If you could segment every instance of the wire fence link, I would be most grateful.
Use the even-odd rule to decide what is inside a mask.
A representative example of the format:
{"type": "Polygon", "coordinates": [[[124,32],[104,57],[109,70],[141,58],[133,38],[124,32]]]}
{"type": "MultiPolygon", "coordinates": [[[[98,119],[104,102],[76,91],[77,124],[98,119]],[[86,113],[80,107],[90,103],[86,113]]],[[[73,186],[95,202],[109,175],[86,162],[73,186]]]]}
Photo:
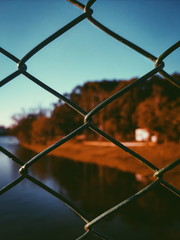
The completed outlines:
{"type": "Polygon", "coordinates": [[[177,42],[158,57],[156,57],[150,53],[114,32],[102,24],[92,17],[93,11],[91,8],[95,1],[96,0],[89,0],[87,4],[85,5],[78,1],[74,0],[66,0],[84,11],[82,14],[40,43],[23,57],[21,60],[4,49],[0,48],[1,53],[16,63],[17,63],[18,70],[12,73],[0,81],[0,86],[3,86],[18,76],[22,74],[45,90],[62,100],[77,112],[84,117],[84,124],[75,130],[41,152],[25,163],[23,162],[7,150],[0,146],[0,151],[2,152],[10,158],[20,166],[19,172],[20,176],[9,184],[0,190],[0,196],[25,179],[29,180],[48,192],[63,202],[77,214],[85,223],[83,235],[75,240],[85,239],[91,234],[99,239],[108,240],[109,238],[98,232],[94,228],[98,222],[102,221],[106,217],[117,214],[117,212],[149,191],[159,184],[163,186],[179,197],[179,190],[164,180],[163,177],[166,172],[180,164],[180,159],[177,160],[161,169],[158,168],[146,159],[121,143],[121,142],[110,136],[93,123],[93,116],[110,103],[137,86],[149,78],[158,73],[168,80],[172,84],[179,88],[180,88],[180,83],[166,72],[164,69],[165,64],[164,64],[163,60],[178,48],[180,47],[180,41],[177,42]],[[153,69],[140,78],[103,101],[89,112],[87,112],[79,106],[67,98],[32,75],[28,72],[26,62],[38,52],[70,29],[84,20],[88,20],[98,28],[118,41],[119,41],[119,44],[123,44],[154,62],[155,65],[153,69]],[[129,153],[144,164],[148,166],[153,172],[154,181],[144,188],[127,199],[108,210],[94,219],[89,219],[84,212],[67,199],[61,194],[50,188],[35,178],[29,175],[28,170],[36,161],[38,161],[58,147],[62,145],[83,131],[88,128],[100,135],[114,144],[118,147],[129,153]]]}

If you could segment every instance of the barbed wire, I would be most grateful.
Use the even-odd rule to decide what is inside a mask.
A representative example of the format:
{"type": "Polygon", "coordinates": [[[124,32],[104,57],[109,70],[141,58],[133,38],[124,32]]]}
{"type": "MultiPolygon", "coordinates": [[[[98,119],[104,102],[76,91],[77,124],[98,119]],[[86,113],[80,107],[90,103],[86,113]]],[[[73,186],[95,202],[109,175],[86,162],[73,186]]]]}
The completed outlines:
{"type": "Polygon", "coordinates": [[[165,63],[162,61],[173,52],[180,47],[180,41],[177,42],[164,52],[158,57],[156,57],[150,53],[114,32],[99,22],[92,16],[93,14],[92,6],[96,0],[89,0],[86,5],[85,5],[78,1],[74,0],[66,0],[68,1],[77,7],[83,10],[82,14],[60,29],[51,35],[26,54],[22,59],[19,59],[8,51],[0,47],[0,53],[4,55],[16,63],[18,69],[0,81],[0,87],[2,87],[6,84],[22,74],[28,79],[32,81],[42,88],[63,101],[73,109],[84,117],[84,123],[79,127],[55,143],[36,155],[24,164],[25,163],[0,145],[0,151],[10,158],[20,166],[19,172],[20,176],[4,187],[0,191],[0,195],[1,195],[8,191],[19,183],[26,179],[27,179],[45,190],[52,195],[60,200],[76,213],[84,222],[84,233],[79,237],[76,240],[86,239],[90,234],[100,239],[111,240],[94,229],[97,223],[101,221],[108,216],[117,214],[123,208],[129,205],[129,204],[148,192],[159,184],[166,188],[179,198],[179,190],[167,182],[163,178],[164,174],[170,170],[176,167],[180,164],[180,159],[178,159],[172,163],[160,169],[158,168],[149,161],[137,153],[103,131],[99,127],[94,124],[93,119],[94,115],[98,113],[102,109],[109,104],[126,93],[130,91],[149,78],[158,73],[160,74],[172,84],[179,88],[180,88],[180,82],[168,74],[164,69],[165,63]],[[63,95],[47,85],[28,72],[26,62],[42,49],[72,28],[84,20],[88,20],[98,28],[115,39],[121,44],[124,44],[145,57],[154,62],[155,65],[153,69],[140,78],[117,92],[113,95],[103,101],[98,105],[88,112],[83,109],[72,101],[67,98],[63,95]],[[143,163],[152,170],[152,176],[154,177],[154,181],[149,184],[138,192],[108,210],[100,215],[93,219],[89,219],[84,212],[73,203],[60,193],[55,191],[28,173],[29,168],[36,162],[38,161],[58,147],[62,145],[86,129],[90,129],[99,135],[110,141],[118,147],[132,155],[136,159],[143,163]]]}

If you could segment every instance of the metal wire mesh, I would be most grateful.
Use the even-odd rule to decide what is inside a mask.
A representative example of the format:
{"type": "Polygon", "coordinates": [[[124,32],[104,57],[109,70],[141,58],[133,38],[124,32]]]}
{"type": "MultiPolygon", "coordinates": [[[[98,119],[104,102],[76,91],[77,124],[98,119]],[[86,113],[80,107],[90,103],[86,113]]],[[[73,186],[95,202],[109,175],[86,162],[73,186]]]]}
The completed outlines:
{"type": "Polygon", "coordinates": [[[157,73],[161,74],[169,82],[179,88],[180,87],[180,83],[166,72],[164,69],[164,64],[163,60],[178,48],[180,47],[180,40],[164,52],[157,58],[150,53],[112,31],[92,17],[93,13],[91,6],[94,4],[95,0],[89,0],[87,4],[85,5],[78,1],[74,0],[67,0],[84,11],[82,14],[40,43],[23,57],[21,60],[4,49],[0,48],[1,53],[16,63],[17,63],[18,70],[12,73],[2,80],[0,82],[1,87],[21,74],[38,85],[45,90],[62,100],[77,112],[84,117],[84,124],[38,154],[24,164],[23,162],[7,150],[0,146],[0,151],[2,152],[10,158],[20,166],[19,172],[20,176],[12,182],[0,190],[0,196],[25,179],[29,180],[48,192],[63,202],[77,214],[84,222],[84,234],[75,240],[85,239],[88,235],[93,235],[99,239],[110,239],[93,229],[97,223],[101,221],[106,217],[112,215],[116,215],[121,209],[142,196],[144,194],[152,189],[159,184],[166,188],[174,194],[178,196],[180,191],[163,179],[164,174],[175,167],[180,164],[180,159],[177,160],[161,169],[158,168],[146,159],[121,143],[121,142],[110,136],[99,128],[93,123],[93,116],[110,103],[123,95],[157,73]],[[26,62],[42,49],[73,27],[87,18],[88,20],[102,31],[119,41],[119,44],[123,44],[154,62],[155,65],[153,69],[140,78],[103,101],[89,112],[87,112],[70,100],[29,73],[27,70],[26,62]],[[81,210],[65,197],[47,186],[35,178],[28,174],[28,169],[36,162],[58,147],[62,145],[74,137],[81,132],[88,128],[113,143],[118,147],[129,153],[144,164],[148,166],[154,173],[154,181],[141,190],[97,217],[93,219],[89,219],[81,210]]]}

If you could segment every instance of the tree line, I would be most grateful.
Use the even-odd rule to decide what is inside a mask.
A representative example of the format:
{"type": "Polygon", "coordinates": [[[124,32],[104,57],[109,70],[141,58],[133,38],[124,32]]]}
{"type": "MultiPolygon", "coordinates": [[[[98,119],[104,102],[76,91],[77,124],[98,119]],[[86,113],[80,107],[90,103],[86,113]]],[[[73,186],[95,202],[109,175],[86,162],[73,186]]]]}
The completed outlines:
{"type": "MultiPolygon", "coordinates": [[[[155,75],[150,78],[109,104],[93,116],[93,122],[102,130],[121,141],[131,141],[135,139],[135,129],[140,128],[147,128],[152,133],[156,133],[160,142],[169,141],[179,141],[180,126],[179,128],[180,119],[178,115],[180,111],[180,100],[179,89],[158,75],[155,75]]],[[[61,99],[58,102],[54,104],[51,113],[47,116],[47,111],[42,109],[33,112],[16,114],[13,117],[15,123],[11,128],[10,132],[18,137],[22,141],[29,143],[36,143],[45,144],[48,140],[64,136],[83,124],[84,120],[82,116],[66,104],[61,99]]],[[[129,80],[107,80],[88,82],[81,86],[76,86],[71,93],[66,93],[65,97],[72,101],[88,112],[104,100],[111,96],[113,94],[133,83],[136,79],[136,78],[129,80]]],[[[91,130],[86,130],[82,133],[84,138],[90,140],[97,140],[101,138],[91,130]]],[[[173,77],[180,81],[180,74],[173,74],[173,77]]]]}

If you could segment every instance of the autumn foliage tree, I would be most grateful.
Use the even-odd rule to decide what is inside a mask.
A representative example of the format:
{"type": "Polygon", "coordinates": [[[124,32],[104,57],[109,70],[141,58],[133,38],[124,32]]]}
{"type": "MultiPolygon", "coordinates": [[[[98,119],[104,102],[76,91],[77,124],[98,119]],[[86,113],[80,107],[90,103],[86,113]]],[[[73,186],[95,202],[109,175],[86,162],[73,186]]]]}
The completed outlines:
{"type": "MultiPolygon", "coordinates": [[[[180,119],[178,114],[180,111],[180,93],[179,89],[158,75],[157,74],[129,91],[107,105],[95,114],[93,121],[97,126],[108,134],[116,138],[121,141],[134,140],[134,133],[136,128],[148,128],[150,132],[156,132],[161,142],[162,141],[179,141],[180,127],[180,119]]],[[[13,130],[22,141],[28,142],[45,143],[48,139],[65,136],[83,124],[84,120],[82,116],[69,106],[60,100],[60,101],[55,104],[50,116],[47,117],[46,114],[41,111],[37,113],[30,113],[17,119],[15,119],[16,123],[13,130]]],[[[72,92],[65,95],[69,100],[75,103],[88,113],[99,104],[120,90],[125,88],[135,81],[137,80],[135,78],[128,81],[126,80],[106,80],[90,82],[86,82],[84,85],[75,87],[72,92]]],[[[98,135],[91,131],[84,131],[83,133],[87,139],[98,139],[98,135]]],[[[180,82],[180,74],[175,74],[172,76],[180,82]]]]}
{"type": "Polygon", "coordinates": [[[49,139],[50,141],[50,139],[52,135],[51,122],[49,118],[45,116],[42,115],[35,119],[34,120],[31,125],[31,140],[33,143],[37,143],[46,144],[49,139]]]}

